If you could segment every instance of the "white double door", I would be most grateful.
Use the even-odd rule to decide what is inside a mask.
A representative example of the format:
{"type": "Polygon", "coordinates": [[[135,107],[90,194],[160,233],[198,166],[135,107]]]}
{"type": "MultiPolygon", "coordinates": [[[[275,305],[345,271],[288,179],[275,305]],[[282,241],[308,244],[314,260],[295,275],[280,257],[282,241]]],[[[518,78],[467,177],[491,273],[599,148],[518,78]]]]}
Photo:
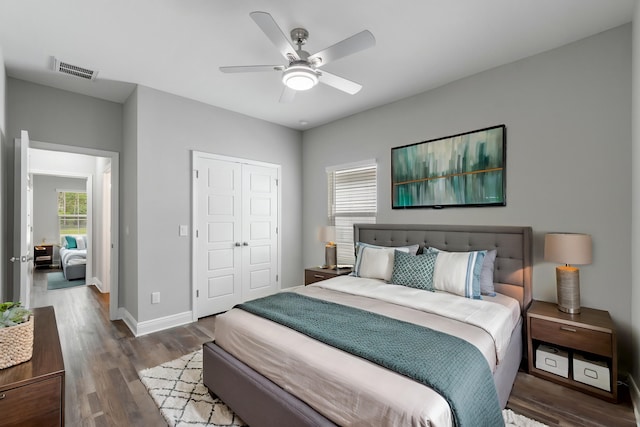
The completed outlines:
{"type": "Polygon", "coordinates": [[[279,166],[275,165],[246,163],[209,156],[203,153],[194,153],[194,164],[196,172],[194,189],[196,235],[195,239],[196,317],[202,317],[226,311],[241,302],[269,295],[279,290],[278,274],[279,259],[278,240],[278,188],[279,166]]]}

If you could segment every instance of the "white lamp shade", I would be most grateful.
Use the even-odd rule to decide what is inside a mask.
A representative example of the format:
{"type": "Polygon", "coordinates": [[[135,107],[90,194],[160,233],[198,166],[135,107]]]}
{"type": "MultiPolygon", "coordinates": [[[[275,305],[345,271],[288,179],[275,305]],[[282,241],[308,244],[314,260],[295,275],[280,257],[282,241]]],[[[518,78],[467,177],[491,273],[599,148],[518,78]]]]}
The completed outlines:
{"type": "Polygon", "coordinates": [[[545,261],[549,261],[564,264],[583,265],[592,263],[592,241],[591,236],[587,234],[567,233],[550,233],[545,235],[544,256],[545,261]]]}
{"type": "Polygon", "coordinates": [[[322,242],[332,242],[336,240],[335,226],[323,226],[319,228],[318,236],[318,240],[322,242]]]}

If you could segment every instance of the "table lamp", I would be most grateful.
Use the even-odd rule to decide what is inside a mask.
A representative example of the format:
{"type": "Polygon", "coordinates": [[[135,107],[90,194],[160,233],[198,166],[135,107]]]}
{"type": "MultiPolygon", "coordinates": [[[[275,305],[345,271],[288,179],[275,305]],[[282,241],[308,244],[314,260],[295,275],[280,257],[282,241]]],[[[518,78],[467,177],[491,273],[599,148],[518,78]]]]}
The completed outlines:
{"type": "Polygon", "coordinates": [[[586,234],[568,233],[550,233],[545,235],[544,256],[545,261],[561,263],[566,265],[556,267],[557,295],[558,305],[558,309],[563,312],[571,314],[575,314],[580,313],[580,296],[579,269],[569,264],[580,265],[591,264],[592,260],[592,243],[591,236],[586,234]]]}
{"type": "Polygon", "coordinates": [[[319,240],[326,243],[325,248],[325,263],[323,266],[323,268],[333,269],[337,267],[337,248],[335,242],[335,226],[323,226],[319,228],[318,239],[319,240]]]}

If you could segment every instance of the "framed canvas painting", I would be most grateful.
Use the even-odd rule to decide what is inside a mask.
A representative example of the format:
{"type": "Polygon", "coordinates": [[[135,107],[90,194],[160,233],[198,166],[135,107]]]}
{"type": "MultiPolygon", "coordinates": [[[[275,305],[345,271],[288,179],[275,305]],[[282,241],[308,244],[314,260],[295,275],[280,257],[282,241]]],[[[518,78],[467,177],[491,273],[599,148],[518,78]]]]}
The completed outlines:
{"type": "Polygon", "coordinates": [[[451,207],[506,206],[506,125],[496,126],[395,148],[391,149],[392,195],[392,208],[397,209],[430,207],[435,208],[451,207]]]}

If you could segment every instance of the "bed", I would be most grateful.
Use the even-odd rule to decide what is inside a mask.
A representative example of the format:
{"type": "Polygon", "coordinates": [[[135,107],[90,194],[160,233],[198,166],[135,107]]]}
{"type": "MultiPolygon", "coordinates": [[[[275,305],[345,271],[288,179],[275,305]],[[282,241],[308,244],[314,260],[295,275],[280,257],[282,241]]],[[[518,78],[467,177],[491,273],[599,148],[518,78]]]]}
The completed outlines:
{"type": "Polygon", "coordinates": [[[60,266],[62,269],[64,277],[68,280],[73,280],[85,278],[86,272],[87,244],[87,238],[85,234],[80,236],[62,236],[62,244],[59,252],[60,258],[60,266]]]}
{"type": "MultiPolygon", "coordinates": [[[[235,308],[216,318],[216,340],[203,345],[204,382],[211,392],[219,397],[252,427],[268,426],[399,425],[453,425],[454,417],[446,399],[431,388],[379,365],[352,355],[249,312],[235,308]]],[[[362,309],[457,335],[479,348],[487,361],[500,407],[505,407],[522,357],[523,329],[522,315],[531,301],[531,260],[532,232],[531,227],[373,224],[359,224],[354,227],[354,241],[367,244],[397,248],[418,245],[418,253],[426,252],[428,247],[448,252],[462,252],[496,250],[493,277],[495,296],[482,295],[482,303],[470,298],[388,284],[381,280],[343,276],[292,290],[288,293],[362,309]],[[455,305],[459,302],[464,306],[487,306],[511,319],[510,325],[494,336],[483,330],[481,324],[463,325],[459,318],[443,318],[436,307],[455,305]],[[413,306],[411,302],[426,294],[435,299],[435,312],[413,306]],[[380,300],[377,295],[386,295],[388,288],[396,288],[402,295],[380,300]],[[409,301],[408,306],[399,305],[397,298],[409,301]]]]}

